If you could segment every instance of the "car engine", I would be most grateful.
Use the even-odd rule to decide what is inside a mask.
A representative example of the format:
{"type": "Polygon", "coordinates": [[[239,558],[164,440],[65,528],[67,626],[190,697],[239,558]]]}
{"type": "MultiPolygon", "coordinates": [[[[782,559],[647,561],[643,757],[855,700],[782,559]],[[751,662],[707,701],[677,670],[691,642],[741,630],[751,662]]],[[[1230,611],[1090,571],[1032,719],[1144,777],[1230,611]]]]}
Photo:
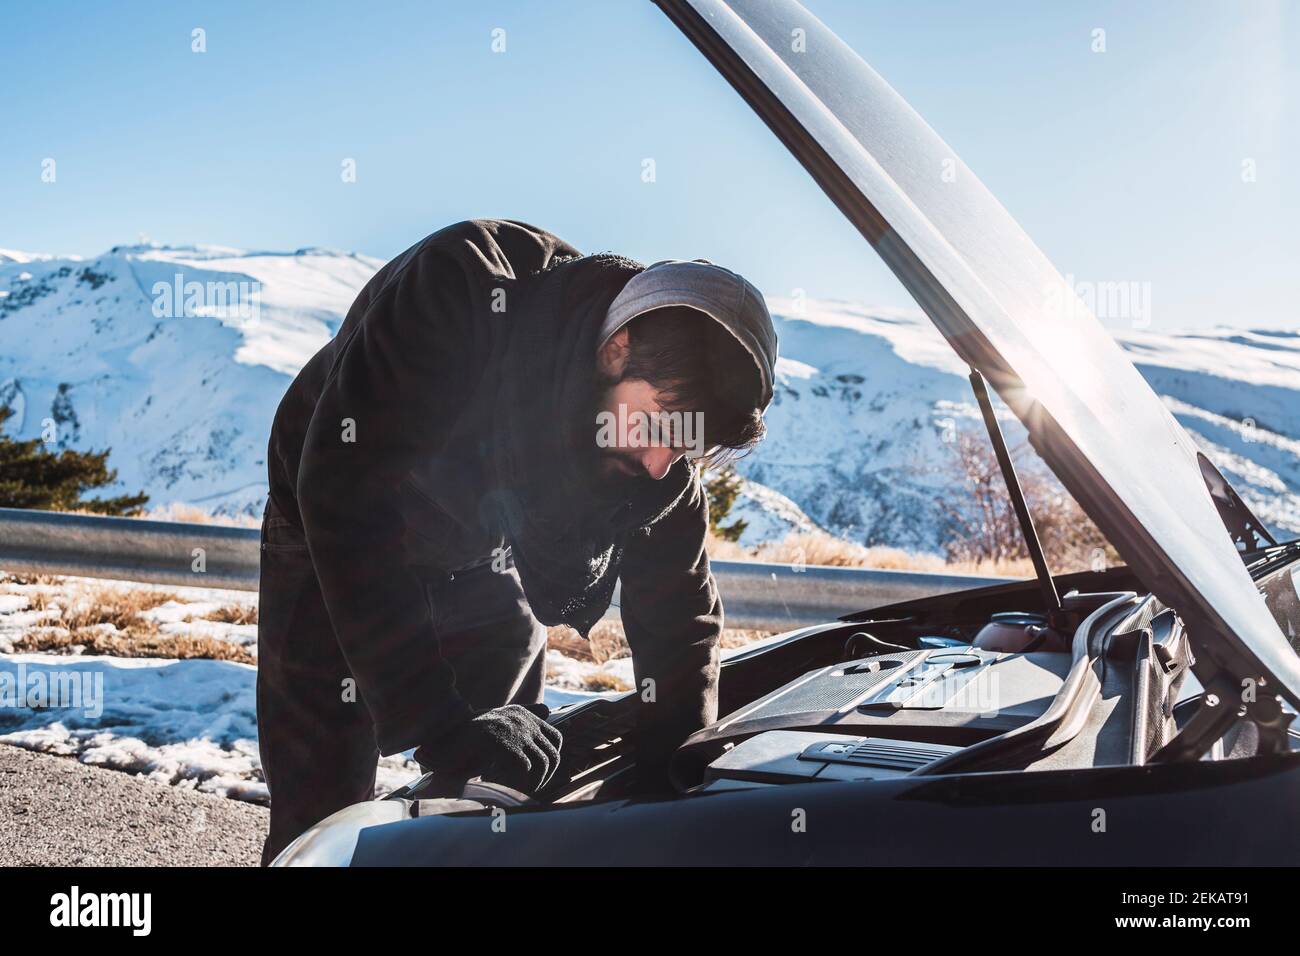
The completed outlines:
{"type": "Polygon", "coordinates": [[[699,778],[706,788],[816,780],[873,779],[907,774],[956,750],[1023,725],[1042,714],[1061,687],[1072,660],[1063,652],[1012,653],[987,651],[969,646],[928,648],[887,653],[831,665],[806,673],[691,736],[675,757],[675,774],[684,782],[699,778]]]}

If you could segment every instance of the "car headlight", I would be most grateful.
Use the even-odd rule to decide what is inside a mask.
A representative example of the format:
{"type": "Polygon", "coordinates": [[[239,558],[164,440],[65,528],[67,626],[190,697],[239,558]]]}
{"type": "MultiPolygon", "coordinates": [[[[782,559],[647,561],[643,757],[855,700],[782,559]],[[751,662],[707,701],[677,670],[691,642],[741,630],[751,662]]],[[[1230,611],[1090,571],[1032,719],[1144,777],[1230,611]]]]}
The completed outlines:
{"type": "Polygon", "coordinates": [[[310,828],[290,843],[271,863],[271,867],[311,866],[316,867],[345,867],[350,865],[361,831],[365,828],[409,819],[411,815],[411,801],[397,799],[374,801],[352,805],[333,814],[310,828]]]}

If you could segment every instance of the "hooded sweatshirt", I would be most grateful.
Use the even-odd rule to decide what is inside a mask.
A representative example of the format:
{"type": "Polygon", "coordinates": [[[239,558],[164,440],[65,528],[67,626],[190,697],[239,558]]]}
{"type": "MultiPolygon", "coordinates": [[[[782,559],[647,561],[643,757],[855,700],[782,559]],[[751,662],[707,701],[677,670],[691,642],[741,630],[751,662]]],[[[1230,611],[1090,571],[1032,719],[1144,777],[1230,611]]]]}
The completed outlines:
{"type": "MultiPolygon", "coordinates": [[[[691,307],[712,319],[709,336],[715,346],[718,339],[733,339],[741,344],[753,362],[749,367],[737,367],[725,360],[714,363],[712,372],[722,391],[734,397],[736,403],[765,410],[772,399],[774,372],[778,351],[778,340],[764,298],[754,286],[738,274],[703,259],[691,260],[664,260],[655,263],[630,279],[609,307],[599,335],[602,343],[634,319],[653,310],[677,306],[691,307]]],[[[730,351],[715,347],[710,349],[711,357],[730,356],[730,351]]]]}
{"type": "MultiPolygon", "coordinates": [[[[484,396],[497,396],[502,342],[543,303],[537,292],[566,266],[578,272],[579,251],[552,235],[525,223],[476,219],[434,233],[383,268],[359,294],[337,335],[304,367],[277,409],[269,450],[271,505],[304,533],[334,633],[373,720],[380,753],[388,754],[425,744],[471,712],[455,690],[455,674],[441,656],[422,582],[424,576],[491,560],[494,548],[513,543],[499,521],[486,520],[497,409],[484,396]]],[[[619,532],[616,560],[607,561],[600,580],[622,580],[621,611],[638,681],[654,678],[656,703],[641,706],[636,737],[642,760],[663,760],[686,735],[717,718],[717,654],[723,612],[704,549],[707,506],[696,472],[681,461],[655,492],[666,496],[666,508],[643,508],[645,523],[619,532]]],[[[639,265],[604,262],[615,287],[594,299],[592,349],[614,298],[642,274],[639,265]]],[[[769,378],[775,347],[758,347],[753,377],[762,396],[764,357],[769,378]]],[[[763,341],[762,324],[751,309],[733,331],[763,341]]],[[[603,612],[599,592],[582,610],[603,612]]]]}

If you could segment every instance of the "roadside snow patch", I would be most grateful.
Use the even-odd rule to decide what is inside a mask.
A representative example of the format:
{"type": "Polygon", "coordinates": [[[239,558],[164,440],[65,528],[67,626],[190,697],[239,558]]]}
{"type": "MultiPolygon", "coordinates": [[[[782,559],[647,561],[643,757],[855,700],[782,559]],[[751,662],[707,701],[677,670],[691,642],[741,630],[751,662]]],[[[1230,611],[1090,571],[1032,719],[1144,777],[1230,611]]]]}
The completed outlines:
{"type": "MultiPolygon", "coordinates": [[[[264,802],[269,798],[262,776],[257,743],[255,667],[228,661],[17,654],[0,656],[0,742],[77,759],[87,764],[139,774],[158,782],[249,801],[264,802]],[[57,706],[65,701],[49,697],[32,707],[34,688],[72,688],[80,690],[74,706],[57,706]]],[[[377,771],[376,797],[418,778],[419,768],[408,753],[381,758],[377,771]]],[[[544,697],[549,707],[558,708],[602,695],[547,687],[544,697]]]]}

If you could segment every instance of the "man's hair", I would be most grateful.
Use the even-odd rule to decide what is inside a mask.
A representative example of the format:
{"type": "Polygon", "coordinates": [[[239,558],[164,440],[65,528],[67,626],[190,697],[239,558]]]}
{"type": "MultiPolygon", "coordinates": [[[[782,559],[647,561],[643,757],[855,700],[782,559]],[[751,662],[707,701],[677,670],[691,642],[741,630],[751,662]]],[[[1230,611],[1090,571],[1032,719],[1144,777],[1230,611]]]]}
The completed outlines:
{"type": "Polygon", "coordinates": [[[679,306],[657,309],[638,316],[628,323],[628,358],[620,380],[643,380],[657,390],[665,412],[702,412],[705,449],[715,449],[706,456],[706,464],[717,465],[743,455],[762,439],[766,431],[761,412],[748,397],[721,392],[712,368],[719,363],[754,364],[754,359],[737,340],[721,346],[707,335],[711,317],[695,309],[679,306]]]}

